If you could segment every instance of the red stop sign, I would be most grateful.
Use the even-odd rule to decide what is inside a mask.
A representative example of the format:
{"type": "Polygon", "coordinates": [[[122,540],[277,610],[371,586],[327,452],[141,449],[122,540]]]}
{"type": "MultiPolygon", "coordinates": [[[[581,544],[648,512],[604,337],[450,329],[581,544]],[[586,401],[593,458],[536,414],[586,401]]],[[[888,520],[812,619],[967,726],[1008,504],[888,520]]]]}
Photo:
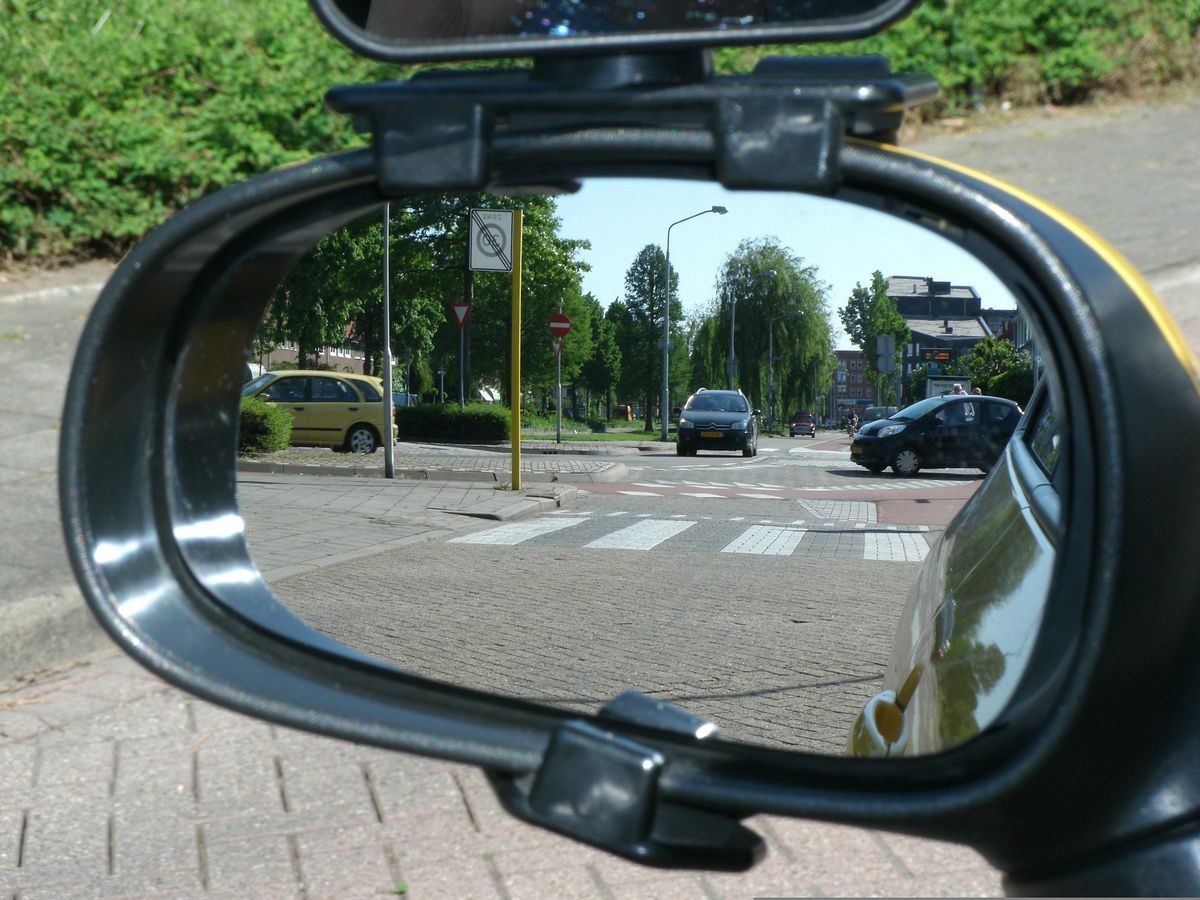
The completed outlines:
{"type": "Polygon", "coordinates": [[[552,335],[559,337],[565,336],[569,331],[571,327],[569,318],[565,314],[557,313],[551,316],[549,323],[549,330],[552,335]]]}

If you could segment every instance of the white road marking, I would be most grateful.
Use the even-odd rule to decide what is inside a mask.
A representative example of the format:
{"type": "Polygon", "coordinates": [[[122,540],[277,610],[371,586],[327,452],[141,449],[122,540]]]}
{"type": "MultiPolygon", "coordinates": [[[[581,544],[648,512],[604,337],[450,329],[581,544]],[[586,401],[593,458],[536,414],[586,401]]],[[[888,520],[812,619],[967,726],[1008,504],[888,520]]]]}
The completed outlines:
{"type": "Polygon", "coordinates": [[[699,492],[681,492],[679,496],[684,496],[696,498],[708,498],[727,499],[729,495],[722,494],[699,492]]]}
{"type": "Polygon", "coordinates": [[[918,534],[904,533],[864,534],[864,560],[912,561],[922,561],[928,553],[929,546],[926,540],[918,534]]]}
{"type": "Polygon", "coordinates": [[[507,524],[499,527],[454,538],[447,543],[502,545],[515,545],[534,538],[580,524],[589,520],[583,517],[571,518],[545,518],[507,524]]]}
{"type": "Polygon", "coordinates": [[[751,527],[724,548],[720,552],[762,555],[777,555],[790,556],[799,544],[806,533],[806,530],[762,526],[758,525],[751,527]]]}
{"type": "Polygon", "coordinates": [[[664,495],[656,492],[636,491],[630,491],[623,490],[616,492],[625,495],[632,496],[655,497],[660,497],[664,495]]]}
{"type": "Polygon", "coordinates": [[[693,521],[657,520],[647,520],[617,531],[584,545],[587,548],[598,549],[647,550],[697,524],[693,521]]]}
{"type": "Polygon", "coordinates": [[[787,498],[777,495],[755,493],[739,492],[737,496],[747,498],[754,499],[783,500],[787,498]]]}

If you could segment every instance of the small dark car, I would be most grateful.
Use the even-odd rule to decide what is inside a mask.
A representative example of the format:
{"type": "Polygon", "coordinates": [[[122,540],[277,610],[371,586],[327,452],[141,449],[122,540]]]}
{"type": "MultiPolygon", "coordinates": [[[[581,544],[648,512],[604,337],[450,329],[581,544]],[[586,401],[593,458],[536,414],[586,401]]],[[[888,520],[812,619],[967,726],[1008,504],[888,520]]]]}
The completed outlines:
{"type": "Polygon", "coordinates": [[[875,473],[889,466],[899,475],[914,475],[922,468],[974,467],[987,472],[997,460],[1011,437],[1022,414],[1021,407],[1009,399],[975,395],[948,395],[924,400],[903,409],[888,418],[867,423],[860,428],[851,446],[851,460],[875,473]]]}
{"type": "Polygon", "coordinates": [[[814,414],[803,412],[798,412],[792,419],[790,425],[790,436],[794,437],[800,434],[806,434],[810,437],[815,438],[817,426],[814,414]]]}
{"type": "Polygon", "coordinates": [[[738,390],[701,390],[689,397],[681,411],[678,422],[676,452],[679,456],[694,455],[700,450],[741,450],[745,458],[757,455],[758,410],[752,409],[746,397],[738,390]]]}

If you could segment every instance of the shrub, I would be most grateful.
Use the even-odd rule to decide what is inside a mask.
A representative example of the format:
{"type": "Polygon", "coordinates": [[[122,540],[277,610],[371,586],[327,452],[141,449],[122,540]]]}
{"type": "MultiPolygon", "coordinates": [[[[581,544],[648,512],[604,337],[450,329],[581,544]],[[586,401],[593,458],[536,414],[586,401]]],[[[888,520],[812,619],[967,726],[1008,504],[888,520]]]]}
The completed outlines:
{"type": "Polygon", "coordinates": [[[292,418],[290,414],[260,399],[251,397],[244,399],[241,406],[238,446],[239,453],[270,453],[289,447],[292,428],[292,418]]]}
{"type": "Polygon", "coordinates": [[[592,433],[605,433],[607,430],[607,423],[605,420],[595,417],[590,417],[585,421],[592,433]]]}
{"type": "Polygon", "coordinates": [[[994,396],[1003,397],[1018,403],[1024,408],[1028,403],[1034,387],[1032,368],[1021,367],[1010,369],[991,379],[986,388],[986,392],[994,396]]]}
{"type": "Polygon", "coordinates": [[[454,405],[436,405],[401,407],[396,409],[396,429],[398,437],[408,440],[421,439],[460,442],[470,441],[487,442],[503,442],[511,437],[511,413],[509,408],[486,404],[471,404],[462,409],[454,405]]]}

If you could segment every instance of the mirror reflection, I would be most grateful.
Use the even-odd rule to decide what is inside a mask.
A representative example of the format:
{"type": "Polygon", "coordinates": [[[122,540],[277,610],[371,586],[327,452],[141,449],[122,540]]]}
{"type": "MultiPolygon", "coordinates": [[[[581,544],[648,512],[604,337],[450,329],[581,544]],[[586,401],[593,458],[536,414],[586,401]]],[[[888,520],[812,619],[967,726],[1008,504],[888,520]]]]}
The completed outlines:
{"type": "Polygon", "coordinates": [[[751,25],[824,21],[841,22],[854,21],[890,4],[891,0],[585,0],[445,0],[436,4],[417,0],[334,0],[343,19],[377,39],[423,41],[495,35],[554,36],[662,31],[735,29],[751,25]]]}
{"type": "Polygon", "coordinates": [[[724,739],[830,754],[888,755],[933,752],[974,736],[993,720],[1018,686],[1051,585],[1058,507],[1042,499],[1066,488],[1053,394],[1035,334],[1004,280],[946,239],[913,224],[834,200],[779,194],[731,193],[705,183],[594,180],[572,195],[423,195],[390,204],[385,277],[383,209],[323,238],[277,286],[246,366],[238,482],[252,554],[279,598],[314,627],[348,646],[423,676],[587,714],[630,689],[715,721],[724,739]],[[520,383],[513,390],[513,294],[520,293],[520,383]],[[505,264],[516,264],[515,229],[521,227],[520,291],[505,264]],[[520,453],[512,450],[513,398],[520,406],[520,453]],[[395,443],[387,448],[389,394],[395,443]]]}

